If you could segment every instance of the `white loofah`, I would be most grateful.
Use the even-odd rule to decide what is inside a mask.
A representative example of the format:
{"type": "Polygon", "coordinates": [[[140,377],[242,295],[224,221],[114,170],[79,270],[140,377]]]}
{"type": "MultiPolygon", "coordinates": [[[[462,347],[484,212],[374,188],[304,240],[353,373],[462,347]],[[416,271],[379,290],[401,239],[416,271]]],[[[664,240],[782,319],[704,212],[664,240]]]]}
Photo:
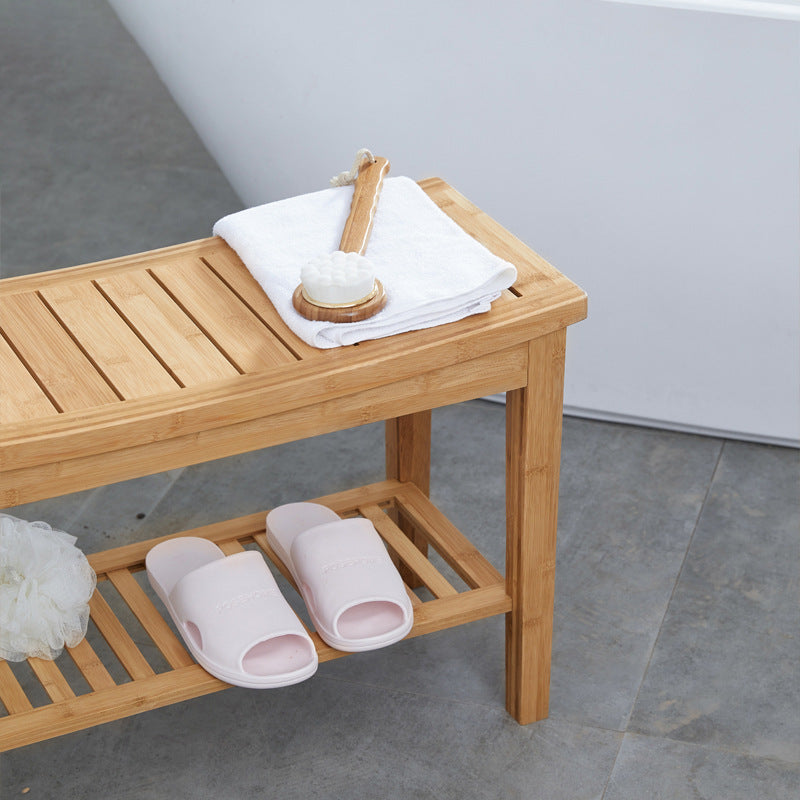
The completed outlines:
{"type": "Polygon", "coordinates": [[[52,660],[62,652],[63,646],[76,646],[85,637],[89,616],[89,602],[96,584],[96,576],[83,553],[74,546],[76,537],[52,528],[44,522],[29,522],[0,513],[0,657],[9,661],[21,661],[32,656],[52,660]]]}

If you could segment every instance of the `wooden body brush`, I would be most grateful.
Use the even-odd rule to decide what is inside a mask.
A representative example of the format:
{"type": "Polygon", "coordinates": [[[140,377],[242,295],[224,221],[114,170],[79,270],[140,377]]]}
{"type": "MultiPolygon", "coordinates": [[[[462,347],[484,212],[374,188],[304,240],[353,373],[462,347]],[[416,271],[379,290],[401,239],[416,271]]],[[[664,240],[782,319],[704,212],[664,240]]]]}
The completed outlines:
{"type": "Polygon", "coordinates": [[[301,270],[301,283],[293,293],[293,304],[298,313],[310,320],[337,322],[354,322],[367,319],[382,309],[386,302],[386,295],[382,285],[375,275],[371,262],[364,256],[371,232],[383,180],[391,167],[385,158],[378,157],[358,169],[349,215],[345,224],[338,251],[317,257],[301,270]]]}

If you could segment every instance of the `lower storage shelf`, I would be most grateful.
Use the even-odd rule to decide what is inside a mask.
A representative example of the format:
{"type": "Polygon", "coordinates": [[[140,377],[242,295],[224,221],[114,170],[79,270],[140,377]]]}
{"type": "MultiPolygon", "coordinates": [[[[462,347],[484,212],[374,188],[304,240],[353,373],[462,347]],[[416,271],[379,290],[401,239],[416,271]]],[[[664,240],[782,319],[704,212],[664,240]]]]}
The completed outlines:
{"type": "MultiPolygon", "coordinates": [[[[230,687],[197,665],[160,611],[161,606],[142,577],[146,553],[164,537],[93,554],[88,558],[98,577],[98,585],[90,604],[90,635],[55,661],[35,659],[14,666],[0,659],[0,699],[7,713],[0,715],[0,751],[8,750],[230,687]],[[114,602],[106,598],[110,586],[115,593],[114,602]]],[[[362,516],[372,521],[407,578],[407,590],[414,606],[414,623],[409,638],[511,611],[504,578],[415,485],[391,480],[315,499],[343,516],[362,516]],[[467,588],[459,590],[440,568],[407,537],[397,522],[419,535],[467,588]]],[[[228,555],[257,546],[292,585],[292,577],[266,542],[264,512],[172,535],[204,537],[214,542],[228,555]]],[[[316,633],[309,629],[321,662],[348,655],[325,644],[316,633]]]]}

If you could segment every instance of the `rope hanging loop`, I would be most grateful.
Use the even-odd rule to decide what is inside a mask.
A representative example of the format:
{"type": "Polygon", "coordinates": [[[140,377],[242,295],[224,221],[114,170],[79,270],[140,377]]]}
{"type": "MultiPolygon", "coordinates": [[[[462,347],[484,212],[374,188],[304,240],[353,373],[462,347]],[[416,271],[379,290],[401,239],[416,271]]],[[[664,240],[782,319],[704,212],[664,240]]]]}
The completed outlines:
{"type": "Polygon", "coordinates": [[[349,171],[340,173],[330,179],[331,186],[344,186],[353,184],[355,182],[361,167],[364,162],[369,163],[374,163],[376,159],[368,148],[362,148],[357,153],[352,167],[349,171]]]}

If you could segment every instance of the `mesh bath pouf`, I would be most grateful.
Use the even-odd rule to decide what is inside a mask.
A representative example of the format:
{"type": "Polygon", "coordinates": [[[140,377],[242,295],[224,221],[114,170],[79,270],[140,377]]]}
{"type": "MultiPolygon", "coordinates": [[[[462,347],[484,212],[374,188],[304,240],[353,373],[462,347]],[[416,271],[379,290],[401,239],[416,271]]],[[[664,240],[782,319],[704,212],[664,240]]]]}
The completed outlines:
{"type": "Polygon", "coordinates": [[[89,602],[96,584],[96,576],[83,553],[73,545],[77,538],[41,522],[29,522],[0,513],[0,657],[10,661],[21,661],[32,656],[53,660],[61,653],[64,646],[76,646],[86,634],[89,615],[89,602]]]}

